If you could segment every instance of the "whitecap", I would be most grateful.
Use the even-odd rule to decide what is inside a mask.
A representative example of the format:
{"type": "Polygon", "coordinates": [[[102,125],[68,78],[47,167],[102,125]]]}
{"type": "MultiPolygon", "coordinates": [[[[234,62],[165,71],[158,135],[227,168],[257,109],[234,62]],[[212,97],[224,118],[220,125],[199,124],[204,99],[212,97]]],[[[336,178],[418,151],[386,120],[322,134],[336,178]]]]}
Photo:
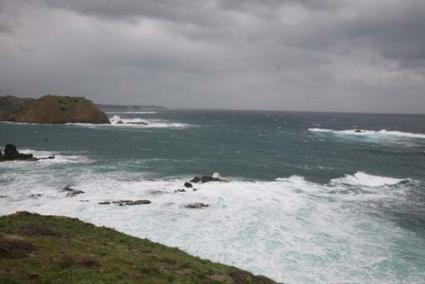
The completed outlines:
{"type": "Polygon", "coordinates": [[[425,134],[419,133],[414,133],[398,131],[392,131],[384,129],[376,131],[374,130],[352,129],[342,130],[337,130],[322,128],[310,128],[308,129],[310,132],[325,133],[329,133],[338,135],[342,135],[365,136],[377,137],[392,138],[412,138],[425,139],[425,134]]]}
{"type": "MultiPolygon", "coordinates": [[[[361,172],[335,179],[326,184],[310,182],[301,176],[292,176],[271,181],[243,181],[231,180],[227,183],[217,183],[193,184],[197,191],[188,190],[183,193],[173,193],[189,178],[179,178],[167,180],[147,180],[137,174],[138,179],[129,177],[127,172],[104,173],[85,173],[69,181],[75,189],[85,191],[83,195],[73,198],[65,197],[65,192],[51,188],[51,180],[44,182],[41,178],[31,182],[31,176],[12,186],[0,186],[3,195],[12,196],[19,190],[21,196],[28,196],[32,193],[42,193],[40,198],[0,199],[0,214],[12,213],[18,210],[27,210],[40,213],[71,216],[100,225],[104,225],[135,236],[146,238],[171,246],[175,246],[200,257],[232,265],[288,283],[398,283],[400,279],[410,283],[419,282],[425,275],[415,263],[400,256],[404,247],[421,243],[419,237],[400,227],[391,220],[380,218],[373,209],[361,207],[363,203],[354,203],[342,196],[329,198],[329,187],[336,183],[341,187],[347,187],[344,183],[362,186],[374,186],[383,193],[375,197],[387,200],[391,198],[400,202],[408,202],[401,196],[395,196],[383,186],[396,184],[399,179],[387,177],[374,176],[361,172]],[[148,199],[152,201],[150,205],[130,206],[99,205],[98,202],[118,199],[148,199]],[[195,202],[210,204],[208,208],[196,210],[185,209],[183,205],[195,202]],[[391,265],[399,270],[379,269],[380,265],[391,265]],[[90,202],[79,202],[83,199],[90,202]]],[[[402,185],[394,189],[401,192],[409,189],[402,185]]],[[[422,250],[414,257],[425,256],[422,250]]]]}
{"type": "Polygon", "coordinates": [[[378,176],[372,175],[359,171],[352,175],[345,175],[344,177],[332,179],[330,182],[331,185],[339,185],[341,184],[359,186],[378,187],[382,186],[395,185],[403,181],[403,179],[394,178],[390,177],[378,176]]]}
{"type": "Polygon", "coordinates": [[[79,126],[91,128],[141,128],[151,129],[154,128],[171,128],[180,129],[189,128],[193,126],[189,124],[175,122],[171,122],[167,120],[159,119],[132,118],[123,118],[118,115],[114,115],[109,118],[111,124],[101,124],[79,123],[68,123],[65,125],[72,126],[79,126]]]}
{"type": "Polygon", "coordinates": [[[107,112],[105,113],[112,114],[155,114],[159,112],[153,111],[109,111],[111,112],[107,112]]]}
{"type": "Polygon", "coordinates": [[[55,164],[78,163],[82,163],[87,164],[93,161],[87,157],[83,155],[75,155],[75,153],[69,154],[64,152],[52,151],[44,151],[28,149],[19,149],[19,152],[25,154],[32,154],[36,158],[42,158],[36,162],[16,161],[8,161],[1,163],[9,166],[13,165],[17,166],[24,165],[27,167],[29,165],[48,165],[55,164]],[[55,157],[51,159],[49,157],[55,157]]]}

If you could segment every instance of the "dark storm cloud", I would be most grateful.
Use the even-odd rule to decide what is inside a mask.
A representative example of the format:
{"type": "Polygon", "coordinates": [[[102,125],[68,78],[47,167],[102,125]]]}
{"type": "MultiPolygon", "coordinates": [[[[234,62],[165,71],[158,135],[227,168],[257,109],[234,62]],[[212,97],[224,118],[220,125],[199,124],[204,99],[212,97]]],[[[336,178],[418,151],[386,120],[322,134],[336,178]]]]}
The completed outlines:
{"type": "Polygon", "coordinates": [[[401,2],[397,7],[389,7],[381,10],[377,13],[373,11],[366,11],[358,21],[352,21],[347,29],[347,35],[369,40],[372,46],[374,47],[385,57],[396,60],[406,67],[424,67],[425,51],[425,34],[424,30],[425,26],[425,1],[416,1],[409,0],[401,2]]]}
{"type": "Polygon", "coordinates": [[[25,96],[37,96],[47,93],[87,96],[99,102],[163,104],[173,107],[186,107],[356,111],[401,112],[425,112],[425,38],[422,31],[425,26],[425,2],[418,0],[213,0],[148,0],[144,1],[116,0],[40,0],[14,1],[0,0],[0,92],[25,96]]]}

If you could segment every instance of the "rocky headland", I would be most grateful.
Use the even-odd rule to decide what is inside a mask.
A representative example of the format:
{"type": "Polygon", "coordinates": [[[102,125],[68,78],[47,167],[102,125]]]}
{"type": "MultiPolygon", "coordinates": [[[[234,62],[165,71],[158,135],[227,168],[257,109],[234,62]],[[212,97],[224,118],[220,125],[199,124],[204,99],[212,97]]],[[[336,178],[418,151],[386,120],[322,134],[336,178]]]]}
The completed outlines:
{"type": "Polygon", "coordinates": [[[172,248],[144,239],[135,238],[104,227],[99,227],[71,218],[55,216],[45,216],[23,212],[0,217],[0,283],[206,283],[271,284],[277,282],[262,276],[258,276],[234,267],[215,263],[192,256],[176,248],[172,248]]]}
{"type": "Polygon", "coordinates": [[[82,123],[105,124],[109,124],[110,122],[106,114],[99,109],[93,102],[83,97],[75,97],[48,95],[37,99],[19,98],[10,96],[0,97],[0,121],[6,121],[24,123],[55,123],[59,124],[64,123],[82,123]]]}

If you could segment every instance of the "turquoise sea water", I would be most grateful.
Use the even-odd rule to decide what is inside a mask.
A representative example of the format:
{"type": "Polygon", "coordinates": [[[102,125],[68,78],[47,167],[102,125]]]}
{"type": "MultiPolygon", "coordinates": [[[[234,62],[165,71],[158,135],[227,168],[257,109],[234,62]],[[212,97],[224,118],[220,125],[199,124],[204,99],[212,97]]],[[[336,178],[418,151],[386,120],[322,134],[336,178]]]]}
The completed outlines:
{"type": "Polygon", "coordinates": [[[181,248],[200,257],[235,265],[289,283],[424,283],[425,273],[425,116],[405,115],[352,114],[185,110],[187,111],[118,109],[108,108],[107,112],[113,125],[70,124],[66,125],[47,125],[0,123],[0,144],[12,143],[39,156],[55,155],[56,159],[36,162],[5,162],[0,164],[0,215],[20,210],[72,216],[101,225],[106,225],[127,233],[181,248]],[[197,186],[199,191],[173,192],[194,175],[210,175],[215,172],[229,183],[209,183],[197,186]],[[149,198],[153,204],[133,207],[103,206],[97,203],[105,200],[149,198]],[[62,190],[65,185],[82,190],[86,193],[70,199],[62,190]],[[210,207],[200,210],[190,210],[183,207],[190,202],[208,203],[210,207]]]}

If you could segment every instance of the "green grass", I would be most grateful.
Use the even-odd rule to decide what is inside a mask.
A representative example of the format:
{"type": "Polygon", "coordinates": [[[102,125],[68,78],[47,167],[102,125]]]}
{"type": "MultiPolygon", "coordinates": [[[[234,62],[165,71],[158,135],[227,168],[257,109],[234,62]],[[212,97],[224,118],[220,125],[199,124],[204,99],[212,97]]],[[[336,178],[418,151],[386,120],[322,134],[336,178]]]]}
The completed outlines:
{"type": "Polygon", "coordinates": [[[271,280],[261,276],[256,276],[233,267],[215,263],[192,256],[176,248],[171,248],[143,239],[132,237],[104,227],[98,227],[71,218],[55,216],[45,216],[23,212],[0,217],[0,283],[254,283],[276,283],[271,280]]]}

